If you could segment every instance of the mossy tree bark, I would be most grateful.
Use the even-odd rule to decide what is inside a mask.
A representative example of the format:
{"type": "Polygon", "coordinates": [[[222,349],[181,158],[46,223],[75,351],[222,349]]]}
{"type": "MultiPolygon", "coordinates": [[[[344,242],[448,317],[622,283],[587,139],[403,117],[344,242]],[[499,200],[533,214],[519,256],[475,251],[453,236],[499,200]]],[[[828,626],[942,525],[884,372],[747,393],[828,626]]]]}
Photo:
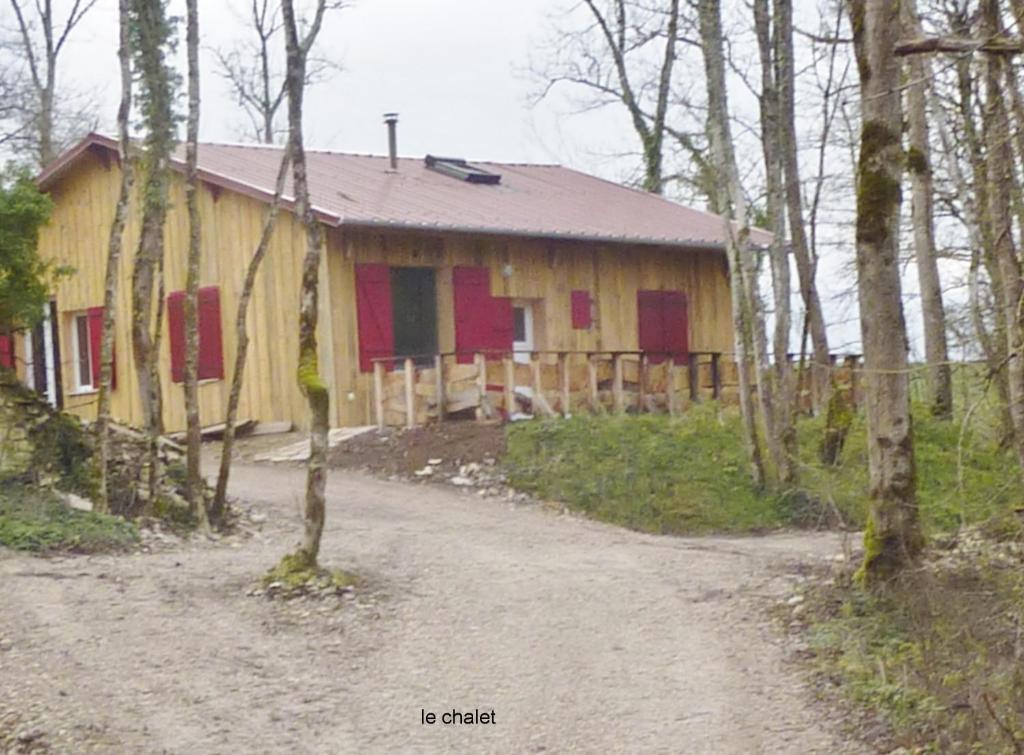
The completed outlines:
{"type": "Polygon", "coordinates": [[[725,65],[720,0],[700,0],[698,11],[701,43],[704,57],[708,103],[708,129],[711,154],[719,179],[719,207],[726,208],[725,219],[733,320],[736,331],[736,356],[738,369],[740,400],[745,440],[752,479],[759,488],[765,484],[765,471],[757,429],[754,368],[755,364],[755,314],[751,305],[751,273],[757,266],[749,264],[752,253],[749,242],[750,224],[746,199],[741,187],[731,134],[725,76],[725,65]]]}
{"type": "Polygon", "coordinates": [[[903,311],[899,259],[899,218],[901,203],[901,141],[900,64],[895,55],[895,45],[900,29],[900,3],[875,0],[851,0],[850,11],[861,86],[862,131],[857,176],[857,214],[856,235],[859,303],[866,376],[865,402],[867,411],[870,493],[871,505],[865,536],[865,559],[859,574],[870,587],[884,583],[914,561],[924,545],[918,515],[912,423],[910,413],[907,334],[903,311]]]}
{"type": "Polygon", "coordinates": [[[303,263],[299,319],[299,361],[297,375],[300,388],[306,397],[310,408],[310,453],[307,468],[304,533],[299,552],[311,565],[317,563],[325,516],[326,455],[329,424],[329,392],[319,372],[317,335],[319,287],[319,272],[323,246],[322,228],[315,217],[310,203],[302,129],[304,88],[306,80],[306,62],[310,48],[320,28],[327,3],[323,0],[318,0],[315,15],[304,37],[300,40],[292,0],[282,0],[282,15],[286,48],[286,85],[288,96],[289,149],[291,153],[293,186],[297,212],[306,230],[307,248],[303,263]]]}
{"type": "MultiPolygon", "coordinates": [[[[932,71],[926,58],[918,55],[909,57],[907,68],[909,82],[907,88],[908,131],[909,139],[908,164],[912,194],[913,241],[920,290],[927,376],[929,410],[935,417],[951,420],[953,409],[952,376],[948,353],[945,309],[938,266],[935,237],[934,192],[927,92],[931,85],[932,71]]],[[[915,0],[903,0],[904,25],[907,31],[918,33],[920,29],[915,0]]]]}
{"type": "Polygon", "coordinates": [[[186,0],[186,25],[188,76],[188,106],[186,148],[186,176],[185,191],[189,225],[189,240],[184,308],[185,344],[184,389],[186,411],[187,463],[186,496],[191,510],[196,516],[201,529],[209,529],[210,523],[205,499],[201,463],[201,426],[198,385],[199,335],[198,303],[201,254],[201,220],[198,202],[199,183],[197,166],[200,113],[199,29],[197,0],[186,0]]]}
{"type": "Polygon", "coordinates": [[[227,509],[227,486],[229,480],[238,410],[249,342],[247,327],[248,310],[257,275],[268,250],[273,233],[287,176],[291,165],[290,150],[286,148],[276,179],[274,196],[265,217],[260,239],[248,266],[239,299],[236,317],[236,335],[237,347],[228,402],[217,483],[213,502],[211,506],[211,518],[215,521],[221,520],[227,509]]]}
{"type": "Polygon", "coordinates": [[[107,481],[107,473],[110,457],[110,441],[109,430],[113,368],[115,310],[120,277],[120,265],[123,248],[123,240],[133,182],[133,171],[130,141],[129,121],[132,102],[131,41],[129,11],[129,0],[119,0],[119,43],[118,54],[121,82],[121,98],[117,116],[121,178],[119,193],[109,237],[106,268],[100,356],[101,365],[96,427],[98,444],[97,461],[97,510],[102,513],[110,511],[107,481]]]}
{"type": "Polygon", "coordinates": [[[172,41],[172,28],[163,0],[132,0],[130,15],[135,63],[139,79],[139,102],[144,128],[142,215],[141,230],[132,279],[132,346],[143,413],[144,428],[150,440],[147,467],[148,504],[153,505],[161,475],[158,442],[162,429],[162,392],[158,369],[159,328],[162,316],[164,233],[168,208],[169,161],[174,142],[175,118],[173,108],[176,78],[168,62],[172,41]],[[154,301],[154,287],[158,296],[154,301]]]}

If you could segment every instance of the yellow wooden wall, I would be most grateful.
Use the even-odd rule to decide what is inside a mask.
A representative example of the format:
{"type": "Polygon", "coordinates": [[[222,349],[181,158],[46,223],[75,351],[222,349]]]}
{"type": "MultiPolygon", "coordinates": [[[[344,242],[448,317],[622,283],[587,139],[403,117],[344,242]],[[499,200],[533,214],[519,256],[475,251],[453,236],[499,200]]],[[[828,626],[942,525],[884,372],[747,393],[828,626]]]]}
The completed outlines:
{"type": "MultiPolygon", "coordinates": [[[[353,264],[364,262],[436,268],[440,349],[450,352],[454,345],[451,269],[459,264],[490,267],[492,295],[543,301],[534,318],[539,350],[631,350],[637,348],[637,289],[675,289],[688,293],[691,350],[732,352],[733,342],[725,255],[704,250],[691,251],[643,245],[625,245],[450,234],[421,234],[353,229],[327,229],[327,251],[322,269],[320,339],[324,378],[331,389],[333,423],[340,426],[372,422],[372,376],[360,373],[353,264]],[[588,330],[571,329],[570,291],[587,289],[597,303],[594,326],[588,330]]],[[[41,254],[77,270],[57,287],[65,407],[89,419],[95,415],[96,393],[74,394],[70,317],[77,311],[101,305],[109,232],[120,182],[119,166],[87,152],[50,190],[56,206],[50,222],[40,233],[41,254]]],[[[307,425],[307,408],[296,382],[299,286],[306,238],[292,214],[283,211],[250,305],[250,347],[239,417],[307,425]]],[[[236,350],[235,316],[245,269],[259,238],[267,205],[240,194],[204,188],[199,196],[204,229],[201,286],[219,286],[225,379],[200,383],[201,420],[204,425],[222,423],[236,350]]],[[[131,357],[130,328],[130,279],[138,231],[138,205],[134,202],[127,229],[116,316],[117,387],[111,399],[115,419],[137,425],[141,422],[141,407],[131,357]]],[[[166,292],[185,288],[188,227],[182,176],[174,174],[166,239],[166,292]]],[[[183,389],[170,381],[170,355],[165,317],[160,354],[167,432],[180,431],[185,425],[183,389]]]]}
{"type": "Polygon", "coordinates": [[[733,337],[728,282],[724,254],[703,250],[692,251],[644,245],[623,245],[450,234],[422,234],[344,229],[329,233],[328,251],[331,309],[336,349],[333,359],[334,422],[346,425],[372,422],[372,375],[359,372],[357,323],[354,284],[354,264],[372,262],[401,266],[436,267],[440,350],[454,350],[452,268],[459,265],[488,266],[491,271],[491,294],[497,296],[541,300],[542,317],[534,321],[538,350],[633,350],[638,349],[637,290],[683,290],[689,297],[690,348],[694,351],[733,351],[733,337]],[[597,304],[593,328],[575,331],[571,326],[570,292],[576,289],[588,290],[597,304]],[[507,264],[512,274],[502,274],[507,264]]]}
{"type": "MultiPolygon", "coordinates": [[[[55,204],[50,223],[41,230],[40,247],[42,255],[73,267],[76,273],[61,281],[55,295],[60,315],[60,340],[65,408],[88,418],[95,417],[96,393],[75,394],[71,339],[71,317],[76,311],[102,305],[109,232],[120,184],[120,172],[116,161],[106,163],[89,152],[50,190],[55,204]]],[[[282,214],[251,301],[249,324],[249,358],[238,417],[268,421],[304,419],[305,405],[294,376],[297,357],[297,321],[300,265],[306,242],[300,226],[288,212],[282,214]]],[[[259,239],[266,205],[229,191],[214,192],[205,186],[200,195],[203,247],[201,286],[219,285],[225,378],[200,383],[201,422],[205,425],[223,422],[231,373],[236,353],[235,323],[237,303],[248,261],[259,239]]],[[[141,423],[141,408],[131,355],[130,326],[130,280],[139,227],[138,203],[134,201],[126,231],[116,315],[116,353],[117,387],[111,398],[114,418],[136,425],[141,423]]],[[[182,176],[175,172],[170,195],[171,206],[166,233],[166,292],[185,288],[188,227],[182,176]]],[[[170,356],[165,316],[160,353],[166,428],[169,432],[185,428],[183,387],[170,381],[170,356]]]]}

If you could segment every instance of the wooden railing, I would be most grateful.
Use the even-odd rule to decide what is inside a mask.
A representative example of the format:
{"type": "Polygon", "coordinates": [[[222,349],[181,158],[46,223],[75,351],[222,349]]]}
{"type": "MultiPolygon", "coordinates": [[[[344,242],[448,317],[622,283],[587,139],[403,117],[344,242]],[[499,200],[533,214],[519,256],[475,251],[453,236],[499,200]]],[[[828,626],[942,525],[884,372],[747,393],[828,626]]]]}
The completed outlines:
{"type": "Polygon", "coordinates": [[[693,402],[734,397],[737,382],[735,364],[719,352],[694,352],[681,356],[635,351],[568,351],[480,352],[469,354],[444,353],[374,359],[374,402],[376,424],[415,426],[453,416],[472,415],[481,420],[508,418],[518,413],[539,416],[568,416],[575,411],[606,412],[665,412],[677,415],[693,402]]]}

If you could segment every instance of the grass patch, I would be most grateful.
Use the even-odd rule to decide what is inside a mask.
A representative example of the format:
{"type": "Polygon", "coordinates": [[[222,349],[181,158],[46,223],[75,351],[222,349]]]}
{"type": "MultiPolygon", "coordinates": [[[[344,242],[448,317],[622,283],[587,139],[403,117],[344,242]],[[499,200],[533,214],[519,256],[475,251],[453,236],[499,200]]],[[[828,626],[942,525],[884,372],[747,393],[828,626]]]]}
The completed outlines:
{"type": "MultiPolygon", "coordinates": [[[[1008,449],[1000,447],[998,438],[989,424],[975,423],[961,436],[961,423],[943,421],[930,416],[923,407],[914,406],[914,434],[920,513],[925,533],[931,535],[1001,517],[1024,501],[1024,490],[1019,475],[1014,473],[1017,462],[1008,449]]],[[[803,419],[798,425],[801,453],[801,486],[813,497],[833,503],[851,525],[858,528],[863,526],[867,516],[868,460],[866,428],[862,414],[856,418],[837,466],[823,466],[817,457],[818,445],[824,431],[824,418],[803,419]]]]}
{"type": "Polygon", "coordinates": [[[1024,654],[1020,632],[1024,622],[1024,548],[1008,555],[1003,547],[976,538],[966,553],[942,557],[893,584],[881,595],[867,595],[845,580],[810,595],[811,646],[821,673],[840,683],[840,690],[854,703],[881,716],[890,728],[893,744],[915,751],[953,753],[1015,753],[1024,748],[1024,654]]]}
{"type": "Polygon", "coordinates": [[[40,552],[60,551],[78,553],[89,553],[124,550],[138,541],[139,535],[134,525],[116,517],[75,510],[69,507],[52,491],[26,486],[7,486],[0,493],[0,545],[17,550],[40,552]]]}
{"type": "MultiPolygon", "coordinates": [[[[801,460],[799,488],[787,491],[758,492],[750,481],[738,411],[708,403],[692,408],[680,419],[659,415],[619,416],[585,416],[511,424],[508,430],[508,449],[503,462],[513,486],[546,499],[560,501],[595,518],[637,530],[663,534],[738,533],[763,531],[777,528],[831,526],[840,518],[849,528],[862,529],[868,512],[868,467],[866,433],[863,417],[856,417],[836,466],[821,464],[819,454],[825,418],[802,418],[798,424],[801,460]]],[[[979,423],[961,435],[960,423],[937,420],[921,410],[915,412],[915,442],[921,519],[927,534],[933,535],[1004,517],[1024,500],[1024,487],[1014,470],[1016,461],[987,425],[979,423]]]]}
{"type": "Polygon", "coordinates": [[[309,559],[307,554],[301,551],[285,556],[261,578],[262,592],[265,596],[289,599],[299,597],[337,595],[345,593],[347,588],[354,588],[358,583],[356,576],[342,570],[324,568],[309,559]]]}
{"type": "Polygon", "coordinates": [[[763,531],[783,525],[783,514],[777,497],[760,495],[750,481],[739,419],[735,412],[719,412],[715,405],[696,406],[680,419],[656,415],[591,417],[577,416],[567,420],[537,421],[512,424],[508,431],[508,448],[504,463],[513,486],[543,498],[559,501],[600,520],[642,531],[663,534],[763,531]]]}

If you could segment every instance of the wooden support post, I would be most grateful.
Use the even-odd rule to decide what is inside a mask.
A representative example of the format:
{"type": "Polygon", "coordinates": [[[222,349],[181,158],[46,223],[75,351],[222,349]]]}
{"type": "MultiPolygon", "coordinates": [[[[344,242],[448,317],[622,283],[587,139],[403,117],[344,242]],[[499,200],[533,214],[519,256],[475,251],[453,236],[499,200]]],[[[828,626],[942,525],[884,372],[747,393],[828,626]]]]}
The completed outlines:
{"type": "Polygon", "coordinates": [[[476,379],[479,396],[479,402],[476,411],[476,419],[479,421],[486,419],[488,415],[487,408],[487,389],[486,358],[484,354],[477,352],[474,357],[474,359],[477,369],[477,377],[476,379]]]}
{"type": "Polygon", "coordinates": [[[711,363],[712,395],[713,399],[718,400],[722,397],[721,362],[721,354],[716,352],[711,355],[711,363]]]}
{"type": "Polygon", "coordinates": [[[645,412],[646,398],[647,371],[648,369],[648,355],[644,352],[640,357],[638,376],[638,403],[637,408],[639,414],[645,412]]]}
{"type": "Polygon", "coordinates": [[[512,414],[516,413],[515,390],[515,365],[513,355],[507,354],[503,357],[504,379],[503,391],[504,393],[504,402],[506,414],[506,419],[510,421],[512,414]]]}
{"type": "Polygon", "coordinates": [[[532,352],[530,356],[531,360],[532,382],[532,389],[533,393],[532,400],[535,417],[538,412],[550,417],[557,416],[545,397],[543,389],[540,355],[536,352],[532,352]]]}
{"type": "Polygon", "coordinates": [[[597,358],[594,354],[587,354],[588,377],[590,397],[593,412],[598,413],[602,412],[604,408],[600,402],[598,375],[597,358]]]}
{"type": "Polygon", "coordinates": [[[700,400],[699,385],[699,355],[691,352],[688,356],[688,370],[689,392],[691,401],[697,404],[700,400]]]}
{"type": "Polygon", "coordinates": [[[444,360],[443,355],[439,354],[435,356],[435,390],[437,406],[437,412],[438,420],[443,422],[446,418],[446,402],[444,372],[444,360]]]}
{"type": "Polygon", "coordinates": [[[377,361],[373,362],[374,378],[374,392],[376,419],[377,423],[379,429],[383,429],[385,425],[384,379],[385,369],[383,362],[377,361]]]}
{"type": "Polygon", "coordinates": [[[568,354],[564,352],[560,352],[558,356],[561,386],[561,408],[563,416],[567,418],[571,416],[571,378],[570,374],[568,354]]]}
{"type": "Polygon", "coordinates": [[[679,409],[677,389],[678,371],[675,358],[669,358],[667,365],[667,377],[666,392],[667,408],[670,416],[677,416],[679,413],[679,409]]]}
{"type": "Polygon", "coordinates": [[[416,426],[415,395],[415,366],[412,358],[406,358],[404,362],[404,381],[405,393],[406,425],[409,429],[416,426]]]}
{"type": "Polygon", "coordinates": [[[625,410],[625,399],[623,385],[624,372],[622,358],[622,354],[616,353],[613,356],[614,377],[613,382],[613,393],[614,409],[616,413],[623,413],[625,410]]]}

